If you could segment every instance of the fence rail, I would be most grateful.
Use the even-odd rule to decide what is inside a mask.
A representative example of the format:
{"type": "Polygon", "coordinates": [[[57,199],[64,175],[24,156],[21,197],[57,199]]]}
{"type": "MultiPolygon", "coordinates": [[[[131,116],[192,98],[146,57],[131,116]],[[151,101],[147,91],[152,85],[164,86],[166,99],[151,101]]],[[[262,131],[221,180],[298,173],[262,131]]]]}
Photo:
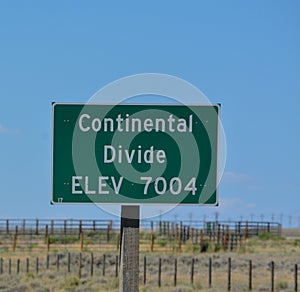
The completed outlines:
{"type": "MultiPolygon", "coordinates": [[[[44,244],[49,252],[50,246],[54,246],[58,244],[77,244],[81,251],[89,244],[100,245],[106,244],[105,248],[110,250],[118,248],[120,233],[120,222],[109,220],[50,219],[0,219],[0,235],[1,239],[0,248],[12,249],[13,252],[17,249],[43,249],[44,244]]],[[[217,246],[221,247],[225,250],[229,250],[233,251],[244,244],[245,239],[266,232],[277,236],[281,236],[281,225],[273,222],[237,222],[215,221],[217,222],[187,221],[178,222],[141,220],[140,229],[140,234],[141,246],[149,245],[152,252],[156,246],[165,247],[172,250],[176,249],[180,251],[184,245],[188,242],[198,246],[202,252],[207,249],[207,241],[212,242],[217,246]]]]}
{"type": "MultiPolygon", "coordinates": [[[[60,219],[0,219],[0,234],[10,234],[15,232],[17,226],[19,233],[26,234],[34,234],[38,235],[44,232],[48,228],[50,234],[73,234],[80,233],[80,230],[104,231],[108,227],[112,230],[119,230],[120,224],[120,220],[100,220],[60,219]]],[[[178,226],[187,230],[202,230],[207,234],[214,234],[221,230],[227,230],[240,234],[246,234],[249,236],[255,236],[266,231],[276,236],[281,236],[281,224],[273,222],[253,221],[189,221],[174,222],[166,221],[157,221],[141,220],[141,229],[148,230],[152,229],[158,231],[163,234],[166,234],[173,230],[178,226]]]]}

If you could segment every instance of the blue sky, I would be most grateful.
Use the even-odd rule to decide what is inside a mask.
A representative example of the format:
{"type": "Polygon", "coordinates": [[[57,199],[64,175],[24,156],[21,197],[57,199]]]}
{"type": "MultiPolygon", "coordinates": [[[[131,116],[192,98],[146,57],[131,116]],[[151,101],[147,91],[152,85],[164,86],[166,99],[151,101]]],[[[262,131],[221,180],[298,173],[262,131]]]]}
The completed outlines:
{"type": "Polygon", "coordinates": [[[112,1],[104,3],[100,1],[0,1],[0,177],[1,191],[0,218],[103,218],[107,215],[94,206],[50,206],[51,124],[51,101],[85,102],[98,90],[108,83],[125,76],[139,73],[154,72],[174,75],[193,83],[213,102],[222,104],[222,119],[227,141],[227,162],[224,176],[219,189],[220,207],[198,207],[178,208],[165,216],[170,218],[189,219],[214,218],[216,211],[222,219],[249,218],[271,220],[272,214],[278,222],[281,215],[285,224],[300,225],[300,215],[300,134],[299,100],[300,94],[300,2],[291,0],[283,1],[149,1],[112,1]]]}

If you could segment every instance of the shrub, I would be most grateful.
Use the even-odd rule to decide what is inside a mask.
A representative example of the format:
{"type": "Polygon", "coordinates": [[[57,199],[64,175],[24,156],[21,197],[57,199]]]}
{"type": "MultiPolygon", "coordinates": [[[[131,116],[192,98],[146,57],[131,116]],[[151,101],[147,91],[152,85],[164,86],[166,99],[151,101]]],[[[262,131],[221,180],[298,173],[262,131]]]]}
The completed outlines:
{"type": "Polygon", "coordinates": [[[285,281],[280,281],[282,282],[278,282],[276,285],[277,290],[286,289],[288,288],[288,283],[285,281]]]}
{"type": "Polygon", "coordinates": [[[200,246],[191,242],[190,240],[189,242],[188,242],[183,246],[183,250],[186,252],[199,252],[200,250],[200,246]]]}
{"type": "Polygon", "coordinates": [[[78,241],[78,237],[76,236],[59,236],[53,237],[55,236],[50,236],[49,240],[50,244],[58,243],[63,244],[67,244],[74,243],[78,241]]]}
{"type": "Polygon", "coordinates": [[[275,237],[272,233],[268,232],[262,232],[264,233],[260,233],[258,236],[259,239],[262,240],[271,240],[275,238],[275,237]]]}
{"type": "Polygon", "coordinates": [[[206,252],[208,251],[209,247],[209,241],[203,241],[201,244],[201,250],[200,248],[201,253],[206,252]]]}
{"type": "Polygon", "coordinates": [[[74,276],[73,277],[69,277],[65,278],[65,282],[63,288],[68,291],[74,291],[74,288],[79,285],[80,282],[78,278],[74,276]]]}
{"type": "Polygon", "coordinates": [[[163,247],[165,247],[167,244],[167,239],[165,238],[159,238],[156,243],[160,246],[163,247]]]}

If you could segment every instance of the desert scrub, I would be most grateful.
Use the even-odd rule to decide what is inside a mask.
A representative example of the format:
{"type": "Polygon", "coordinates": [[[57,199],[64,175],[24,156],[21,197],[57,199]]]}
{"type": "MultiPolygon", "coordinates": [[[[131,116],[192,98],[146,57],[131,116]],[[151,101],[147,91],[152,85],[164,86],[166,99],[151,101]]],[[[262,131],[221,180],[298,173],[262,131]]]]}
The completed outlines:
{"type": "Polygon", "coordinates": [[[269,232],[262,232],[264,233],[260,233],[258,236],[258,239],[266,241],[264,240],[285,240],[285,238],[284,237],[276,236],[269,232]]]}
{"type": "Polygon", "coordinates": [[[164,247],[167,245],[167,239],[165,238],[158,238],[156,242],[159,246],[164,247]]]}
{"type": "Polygon", "coordinates": [[[300,246],[300,239],[296,239],[293,241],[293,245],[296,246],[300,246]]]}
{"type": "Polygon", "coordinates": [[[192,243],[194,242],[188,241],[183,247],[183,251],[186,252],[194,252],[192,253],[199,252],[200,250],[200,246],[197,244],[192,243]]]}
{"type": "Polygon", "coordinates": [[[74,276],[70,277],[65,278],[63,288],[64,289],[68,291],[74,291],[74,288],[78,286],[79,286],[80,282],[78,278],[74,276]]]}
{"type": "Polygon", "coordinates": [[[288,283],[285,281],[281,281],[276,284],[276,289],[278,290],[287,289],[288,287],[288,283]]]}
{"type": "Polygon", "coordinates": [[[78,242],[79,240],[78,236],[50,236],[49,239],[49,243],[52,244],[58,243],[63,244],[68,244],[78,242]]]}

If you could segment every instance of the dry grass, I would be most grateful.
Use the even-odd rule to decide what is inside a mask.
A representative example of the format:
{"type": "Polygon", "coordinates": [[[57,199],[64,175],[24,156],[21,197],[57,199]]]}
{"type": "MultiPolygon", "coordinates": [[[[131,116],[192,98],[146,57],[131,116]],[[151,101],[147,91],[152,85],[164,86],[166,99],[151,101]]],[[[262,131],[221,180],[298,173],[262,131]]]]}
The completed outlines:
{"type": "MultiPolygon", "coordinates": [[[[252,260],[253,268],[253,291],[270,291],[271,276],[269,262],[275,261],[275,285],[276,291],[293,291],[294,275],[293,269],[295,264],[300,265],[300,237],[298,231],[287,230],[283,234],[289,237],[275,238],[264,235],[259,238],[250,239],[234,253],[221,250],[215,254],[212,248],[206,253],[202,253],[190,243],[183,245],[182,252],[162,245],[156,247],[154,252],[149,252],[149,245],[142,243],[140,254],[140,291],[148,292],[161,291],[181,292],[188,291],[226,291],[228,278],[228,257],[232,259],[231,291],[248,291],[249,260],[252,260]],[[208,266],[209,258],[212,258],[212,288],[208,290],[208,266]],[[143,286],[143,259],[145,255],[147,259],[147,283],[143,286]],[[158,258],[162,258],[162,265],[161,288],[158,288],[158,258]],[[191,259],[195,257],[195,267],[194,284],[190,283],[191,259]],[[177,257],[178,268],[177,285],[174,288],[174,261],[177,257]]],[[[50,267],[46,271],[46,260],[47,252],[38,250],[26,251],[19,249],[15,252],[0,246],[0,255],[3,259],[3,273],[0,277],[0,291],[50,291],[118,291],[118,280],[115,276],[115,258],[118,254],[116,246],[110,252],[103,242],[100,247],[90,241],[88,246],[83,253],[81,276],[79,279],[79,257],[78,244],[57,244],[50,251],[50,267]],[[94,252],[94,276],[90,275],[90,251],[94,252]],[[69,274],[67,270],[67,254],[70,250],[72,252],[71,269],[69,274]],[[105,276],[103,276],[103,253],[106,253],[106,267],[105,276]],[[39,273],[35,272],[35,265],[36,257],[39,257],[39,273]],[[10,257],[12,263],[11,274],[8,273],[8,261],[10,257]],[[30,259],[29,273],[26,273],[26,258],[30,259]],[[57,253],[61,254],[58,270],[57,266],[57,253]],[[20,271],[17,275],[17,262],[20,258],[20,271]]]]}

